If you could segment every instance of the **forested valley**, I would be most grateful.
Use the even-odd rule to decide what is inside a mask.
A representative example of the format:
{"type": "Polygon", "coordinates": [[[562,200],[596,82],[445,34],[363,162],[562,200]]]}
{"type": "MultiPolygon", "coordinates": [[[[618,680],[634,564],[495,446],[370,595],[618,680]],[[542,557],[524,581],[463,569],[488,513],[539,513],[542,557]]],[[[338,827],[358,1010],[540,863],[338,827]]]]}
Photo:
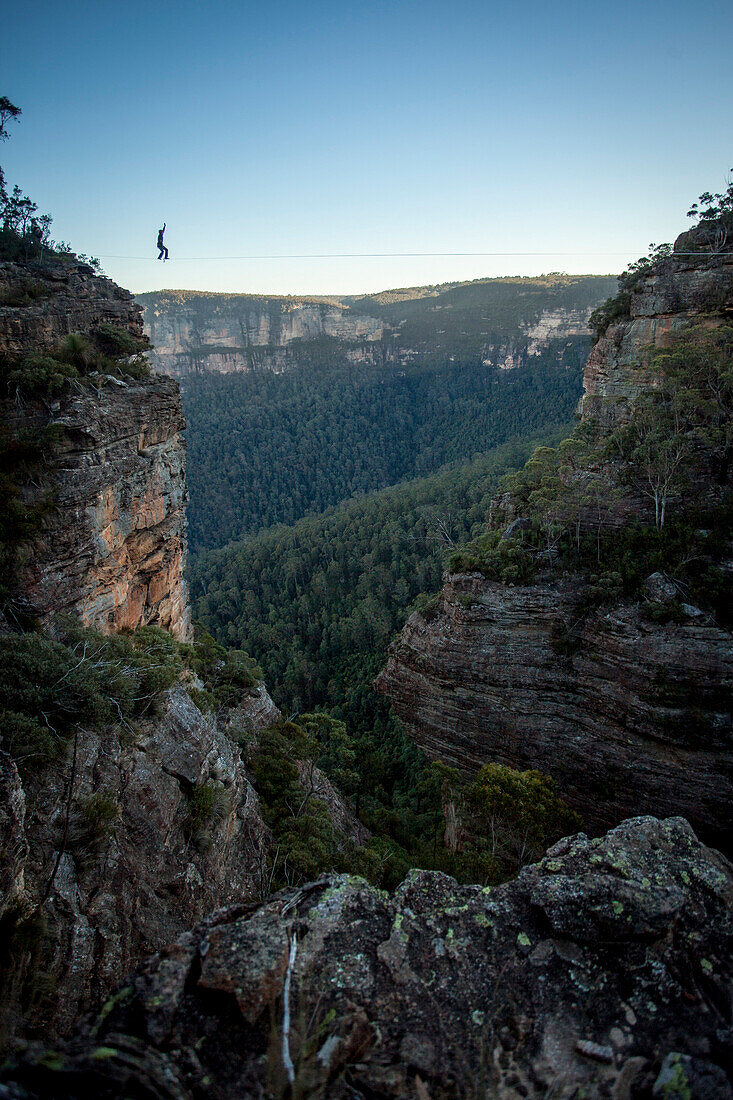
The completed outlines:
{"type": "MultiPolygon", "coordinates": [[[[546,425],[542,431],[513,440],[455,468],[351,500],[291,526],[277,526],[248,541],[200,555],[191,571],[192,600],[199,623],[225,646],[246,650],[261,666],[268,689],[295,726],[304,712],[320,712],[330,720],[319,760],[353,800],[363,821],[388,844],[389,866],[382,873],[395,882],[410,864],[440,865],[460,874],[441,844],[440,791],[447,778],[405,736],[387,701],[376,693],[371,683],[384,663],[389,643],[413,609],[436,599],[448,553],[484,528],[501,477],[521,466],[540,442],[557,442],[567,433],[568,425],[546,425]],[[329,748],[335,738],[342,743],[338,759],[329,748]]],[[[462,873],[481,876],[485,869],[470,864],[462,873]]]]}
{"type": "MultiPolygon", "coordinates": [[[[242,730],[242,747],[254,768],[256,785],[281,852],[275,878],[296,874],[304,880],[328,865],[359,871],[384,884],[396,883],[410,866],[438,866],[462,878],[497,881],[517,867],[512,838],[533,835],[537,848],[567,820],[563,802],[547,777],[503,769],[478,777],[471,794],[450,770],[428,760],[405,735],[386,701],[372,688],[391,641],[413,610],[436,600],[449,554],[484,531],[502,476],[521,468],[537,445],[557,443],[567,433],[582,390],[582,371],[591,338],[552,339],[512,369],[498,369],[473,347],[453,356],[443,346],[400,361],[378,356],[351,362],[338,342],[328,337],[289,344],[290,368],[281,373],[260,369],[228,374],[192,373],[180,379],[188,426],[191,558],[189,572],[194,613],[202,638],[210,633],[219,645],[247,652],[263,671],[265,684],[286,717],[279,727],[253,742],[242,730]],[[495,797],[512,808],[513,821],[500,857],[483,849],[456,857],[443,845],[443,804],[447,791],[460,789],[479,815],[495,797]],[[344,853],[315,799],[301,815],[292,812],[300,782],[293,762],[307,756],[343,791],[374,838],[366,848],[344,853]],[[545,806],[546,822],[538,829],[537,804],[545,806]]],[[[415,325],[425,311],[424,303],[415,313],[415,325]]]]}
{"type": "Polygon", "coordinates": [[[192,552],[219,547],[279,523],[292,524],[306,514],[319,512],[355,494],[394,485],[403,480],[435,472],[445,464],[463,462],[519,435],[535,432],[548,422],[570,419],[580,395],[582,366],[589,340],[555,341],[528,366],[506,372],[486,365],[479,358],[458,362],[447,357],[429,366],[422,361],[407,365],[350,363],[338,354],[337,342],[326,338],[309,346],[302,364],[280,375],[268,370],[222,375],[204,373],[181,380],[188,427],[189,538],[192,552]]]}

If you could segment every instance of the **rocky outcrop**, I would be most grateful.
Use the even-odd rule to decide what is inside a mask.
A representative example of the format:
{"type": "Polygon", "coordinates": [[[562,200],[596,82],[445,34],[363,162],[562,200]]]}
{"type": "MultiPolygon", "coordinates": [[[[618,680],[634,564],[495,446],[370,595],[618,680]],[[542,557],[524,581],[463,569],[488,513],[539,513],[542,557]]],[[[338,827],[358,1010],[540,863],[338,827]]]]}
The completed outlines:
{"type": "Polygon", "coordinates": [[[554,776],[562,792],[590,827],[601,830],[634,813],[685,814],[705,838],[731,845],[730,807],[733,803],[733,638],[692,607],[684,622],[662,625],[647,620],[640,604],[627,604],[584,616],[578,609],[579,581],[511,587],[490,581],[478,574],[451,575],[435,608],[412,616],[391,649],[388,664],[377,680],[377,689],[387,694],[411,737],[432,757],[458,767],[468,776],[490,759],[518,768],[535,768],[554,776]]]}
{"type": "Polygon", "coordinates": [[[281,712],[271,698],[264,684],[260,683],[250,690],[237,706],[229,710],[224,721],[225,732],[238,738],[243,735],[254,740],[258,732],[275,724],[281,717],[281,712]]]}
{"type": "Polygon", "coordinates": [[[25,831],[26,797],[16,767],[11,757],[5,751],[0,751],[0,919],[16,906],[24,888],[24,869],[29,849],[25,831]]]}
{"type": "MultiPolygon", "coordinates": [[[[644,609],[661,598],[649,591],[633,603],[612,599],[604,609],[588,613],[589,578],[567,572],[555,580],[546,555],[542,583],[526,585],[497,584],[478,574],[451,575],[431,612],[413,615],[391,649],[387,666],[377,681],[414,740],[432,757],[454,764],[468,776],[484,763],[495,760],[516,768],[536,768],[555,777],[561,791],[591,829],[602,830],[635,813],[685,814],[704,838],[729,848],[733,845],[733,822],[730,811],[733,788],[733,635],[689,603],[663,624],[644,609]]],[[[638,280],[627,319],[613,322],[591,352],[585,371],[582,417],[598,419],[603,431],[625,420],[637,394],[660,381],[650,368],[649,345],[664,346],[669,334],[693,319],[717,327],[733,307],[733,265],[728,257],[708,253],[691,256],[674,254],[638,280]]],[[[575,472],[575,486],[581,499],[583,478],[607,479],[608,493],[603,522],[608,527],[653,520],[649,498],[642,497],[609,459],[605,465],[575,472]]],[[[504,534],[509,538],[517,534],[513,500],[510,494],[493,503],[493,525],[515,521],[504,534]]],[[[685,598],[674,588],[660,602],[685,598]]],[[[713,486],[703,484],[698,491],[713,500],[713,486]]]]}
{"type": "MultiPolygon", "coordinates": [[[[627,418],[634,398],[645,389],[656,385],[658,380],[649,368],[649,349],[665,347],[671,334],[687,323],[704,315],[705,325],[714,326],[733,312],[733,260],[730,255],[712,255],[708,253],[695,255],[675,255],[659,265],[659,270],[642,278],[631,297],[629,318],[612,324],[591,351],[585,371],[582,413],[584,418],[595,418],[608,428],[627,418]]],[[[675,244],[686,246],[684,233],[675,244]]]]}
{"type": "MultiPolygon", "coordinates": [[[[104,997],[139,960],[221,905],[259,897],[269,835],[238,750],[212,717],[202,715],[181,686],[167,692],[159,714],[132,725],[107,730],[79,729],[74,749],[37,779],[29,779],[23,793],[12,761],[2,753],[0,781],[11,788],[12,797],[3,803],[0,821],[3,909],[14,918],[5,930],[12,941],[4,988],[1,1030],[65,1032],[98,997],[104,997]],[[44,973],[43,995],[28,999],[32,980],[31,965],[44,973]],[[35,928],[32,958],[28,957],[28,926],[35,928]]],[[[259,688],[253,707],[245,696],[239,711],[251,714],[254,730],[260,728],[264,690],[259,688]]]]}
{"type": "Polygon", "coordinates": [[[63,336],[79,332],[87,333],[103,324],[109,324],[142,338],[143,333],[141,312],[131,293],[106,278],[96,275],[89,265],[49,260],[24,264],[0,262],[0,351],[13,356],[51,352],[63,336]]]}
{"type": "Polygon", "coordinates": [[[309,760],[297,761],[299,782],[307,797],[319,800],[325,804],[335,832],[341,838],[346,839],[357,845],[365,845],[372,835],[370,831],[359,819],[352,808],[337,788],[332,784],[327,775],[309,760]]]}
{"type": "MultiPolygon", "coordinates": [[[[17,594],[42,622],[69,612],[105,632],[147,624],[162,626],[184,641],[190,636],[190,618],[184,574],[186,543],[185,423],[176,382],[157,376],[136,380],[97,374],[75,383],[56,402],[13,395],[0,404],[0,427],[13,438],[44,440],[43,469],[28,478],[17,472],[19,493],[28,510],[43,511],[41,531],[25,549],[16,581],[17,594]]],[[[130,294],[82,265],[2,264],[0,272],[0,352],[18,363],[26,356],[54,352],[60,338],[71,333],[95,334],[105,324],[142,341],[141,312],[130,294]]]]}
{"type": "Polygon", "coordinates": [[[14,1098],[134,1095],[182,1100],[208,1093],[222,1099],[286,1094],[333,1097],[454,1097],[541,1098],[680,1096],[731,1100],[730,995],[733,923],[733,867],[698,842],[685,820],[639,818],[594,841],[581,834],[562,841],[514,881],[492,889],[460,885],[441,873],[413,871],[391,897],[354,878],[332,877],[277,895],[255,912],[240,907],[215,915],[144,964],[66,1048],[32,1046],[4,1071],[5,1094],[14,1098]]]}

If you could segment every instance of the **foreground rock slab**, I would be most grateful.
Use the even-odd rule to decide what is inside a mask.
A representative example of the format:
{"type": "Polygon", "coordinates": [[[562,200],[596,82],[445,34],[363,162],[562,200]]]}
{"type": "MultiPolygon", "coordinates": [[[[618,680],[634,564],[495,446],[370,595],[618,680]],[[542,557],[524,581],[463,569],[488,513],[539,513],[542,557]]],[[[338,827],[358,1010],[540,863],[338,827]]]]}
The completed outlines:
{"type": "Polygon", "coordinates": [[[255,911],[240,907],[218,912],[166,950],[150,958],[67,1046],[54,1050],[31,1045],[4,1074],[0,1097],[82,1097],[231,1098],[280,1096],[377,1097],[555,1097],[730,1097],[733,904],[733,866],[697,840],[685,819],[631,819],[597,840],[581,834],[559,842],[542,861],[500,888],[464,886],[437,872],[413,871],[391,898],[352,876],[329,876],[300,889],[281,892],[255,911]]]}

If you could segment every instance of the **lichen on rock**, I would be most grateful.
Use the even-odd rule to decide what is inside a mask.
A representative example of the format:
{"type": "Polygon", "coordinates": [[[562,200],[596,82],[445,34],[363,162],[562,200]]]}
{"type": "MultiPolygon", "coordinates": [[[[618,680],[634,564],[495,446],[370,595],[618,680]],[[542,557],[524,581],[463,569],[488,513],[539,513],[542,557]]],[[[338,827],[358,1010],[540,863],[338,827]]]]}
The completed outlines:
{"type": "MultiPolygon", "coordinates": [[[[130,1068],[130,1082],[141,1083],[151,1071],[164,1096],[192,1097],[206,1086],[220,1099],[274,1094],[285,1082],[280,1054],[284,979],[292,958],[289,1044],[300,1094],[330,1096],[555,1097],[659,1095],[678,1068],[727,1092],[731,1035],[725,1009],[733,932],[733,867],[699,842],[684,819],[637,818],[593,842],[581,834],[558,843],[547,858],[489,894],[434,872],[413,872],[391,898],[352,876],[327,876],[300,889],[283,891],[255,912],[220,912],[145,963],[125,986],[129,992],[80,1029],[71,1045],[59,1049],[68,1097],[80,1096],[94,1050],[102,1046],[127,1053],[101,1059],[92,1077],[99,1096],[108,1096],[124,1061],[130,1068]],[[297,953],[287,951],[295,936],[297,953]]],[[[32,1047],[4,1075],[21,1096],[52,1096],[59,1071],[42,1063],[43,1050],[32,1047]]]]}

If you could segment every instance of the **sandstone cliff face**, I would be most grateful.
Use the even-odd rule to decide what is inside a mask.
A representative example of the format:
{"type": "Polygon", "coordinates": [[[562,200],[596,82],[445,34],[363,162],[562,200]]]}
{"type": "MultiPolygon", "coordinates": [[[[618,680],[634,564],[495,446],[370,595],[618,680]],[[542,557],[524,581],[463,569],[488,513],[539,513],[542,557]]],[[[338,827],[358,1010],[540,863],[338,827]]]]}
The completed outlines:
{"type": "Polygon", "coordinates": [[[85,624],[109,632],[151,623],[169,630],[180,640],[189,639],[191,628],[184,569],[186,552],[186,500],[184,422],[177,385],[171,379],[155,377],[137,383],[109,380],[98,389],[72,393],[58,402],[49,421],[46,409],[6,403],[1,415],[6,425],[21,432],[34,424],[55,429],[58,435],[47,456],[42,482],[24,485],[24,497],[30,507],[51,495],[52,505],[18,575],[19,587],[34,613],[44,622],[64,613],[73,613],[85,624]]]}
{"type": "Polygon", "coordinates": [[[582,414],[584,418],[593,417],[610,426],[628,415],[630,403],[645,388],[655,386],[655,379],[646,366],[646,348],[664,347],[671,333],[696,317],[704,308],[707,323],[713,325],[721,319],[733,310],[733,259],[729,256],[701,257],[680,257],[668,261],[666,271],[645,277],[631,299],[631,318],[611,325],[592,350],[585,370],[582,414]]]}
{"type": "MultiPolygon", "coordinates": [[[[308,343],[326,337],[336,340],[344,359],[361,365],[388,362],[402,365],[439,348],[448,356],[445,325],[452,324],[451,306],[422,304],[427,319],[419,335],[413,331],[404,339],[402,327],[408,316],[386,320],[377,311],[369,314],[369,299],[353,303],[230,295],[177,294],[165,291],[140,295],[146,333],[152,342],[151,360],[157,370],[178,378],[200,371],[220,373],[265,369],[279,372],[293,368],[301,351],[296,342],[308,343]]],[[[479,309],[475,316],[459,321],[458,343],[468,334],[462,326],[477,330],[470,333],[486,364],[509,370],[531,363],[532,359],[549,352],[560,362],[572,344],[590,338],[588,321],[593,305],[576,308],[538,308],[524,304],[520,294],[517,298],[517,316],[512,318],[504,337],[479,309]]],[[[598,302],[607,290],[604,279],[598,278],[598,302]]]]}
{"type": "MultiPolygon", "coordinates": [[[[183,574],[186,552],[185,424],[177,385],[168,378],[152,376],[139,382],[98,375],[95,380],[73,385],[65,396],[51,404],[10,397],[0,405],[0,421],[5,430],[20,436],[53,430],[53,443],[47,448],[43,473],[19,486],[28,508],[48,503],[42,531],[27,551],[17,579],[20,593],[42,622],[64,613],[74,613],[85,623],[107,632],[150,623],[166,628],[182,641],[190,637],[190,616],[183,574]]],[[[14,358],[53,351],[60,338],[72,332],[93,333],[105,323],[142,338],[141,312],[130,294],[81,265],[28,265],[0,264],[0,301],[14,303],[0,306],[0,352],[14,358]],[[22,299],[30,286],[31,298],[22,299]]]]}
{"type": "MultiPolygon", "coordinates": [[[[202,715],[181,686],[166,693],[159,714],[126,729],[79,730],[75,751],[22,789],[10,757],[0,753],[0,786],[9,796],[0,813],[2,864],[0,910],[14,914],[16,927],[35,913],[36,933],[32,961],[24,945],[14,947],[2,986],[1,1032],[17,1026],[27,1034],[41,1027],[47,1033],[66,1032],[91,1003],[107,994],[138,961],[220,905],[258,898],[269,836],[238,751],[212,717],[202,715]],[[213,812],[195,820],[195,792],[207,783],[217,792],[213,812]],[[42,992],[27,996],[34,983],[33,968],[43,974],[42,992]]],[[[262,686],[245,698],[230,719],[257,731],[280,715],[262,686]]]]}
{"type": "Polygon", "coordinates": [[[138,296],[143,308],[145,330],[153,346],[151,359],[156,369],[176,377],[203,370],[219,373],[245,371],[264,366],[277,371],[286,369],[289,361],[287,348],[294,341],[312,341],[324,336],[337,339],[350,346],[351,356],[368,355],[368,343],[382,339],[384,324],[377,318],[351,312],[335,303],[281,298],[265,299],[242,295],[223,295],[189,296],[182,304],[151,294],[138,296]]]}
{"type": "MultiPolygon", "coordinates": [[[[635,813],[686,814],[704,838],[729,848],[733,843],[733,635],[690,606],[683,622],[660,625],[644,618],[641,599],[589,614],[580,611],[585,581],[579,577],[525,586],[498,585],[478,574],[450,576],[432,613],[413,615],[392,647],[387,666],[376,681],[378,689],[388,695],[412,738],[432,757],[454,764],[468,775],[489,760],[548,772],[591,828],[601,830],[635,813]],[[575,639],[569,649],[563,643],[570,635],[575,639]]],[[[662,272],[646,276],[631,301],[631,318],[612,325],[592,351],[586,369],[583,414],[611,428],[626,418],[635,395],[658,382],[647,366],[649,344],[663,346],[669,333],[699,316],[714,327],[733,309],[733,266],[728,258],[707,256],[671,258],[662,272]]],[[[626,490],[614,503],[609,525],[649,516],[649,502],[626,490]]],[[[500,500],[495,515],[514,519],[500,500]]]]}
{"type": "Polygon", "coordinates": [[[387,694],[411,737],[431,756],[471,773],[491,759],[520,769],[535,768],[554,776],[562,792],[590,827],[601,830],[634,813],[684,814],[705,838],[729,845],[733,799],[733,729],[730,716],[733,693],[733,648],[731,634],[700,616],[676,625],[658,625],[645,620],[638,605],[624,605],[588,616],[577,629],[579,586],[568,583],[510,587],[473,574],[452,576],[443,588],[438,607],[428,614],[414,613],[391,649],[388,664],[377,680],[378,689],[387,694]],[[559,654],[557,641],[576,623],[574,652],[559,654]]]}
{"type": "Polygon", "coordinates": [[[391,898],[356,878],[328,876],[299,890],[283,891],[255,912],[239,907],[215,915],[143,965],[70,1045],[55,1050],[33,1045],[2,1075],[13,1099],[130,1095],[185,1100],[208,1093],[221,1099],[282,1095],[401,1098],[416,1097],[576,1098],[689,1097],[731,1100],[729,991],[733,921],[733,867],[699,842],[683,819],[639,818],[594,841],[581,834],[559,842],[538,865],[525,868],[515,881],[490,890],[461,885],[437,872],[412,871],[391,898]]]}

